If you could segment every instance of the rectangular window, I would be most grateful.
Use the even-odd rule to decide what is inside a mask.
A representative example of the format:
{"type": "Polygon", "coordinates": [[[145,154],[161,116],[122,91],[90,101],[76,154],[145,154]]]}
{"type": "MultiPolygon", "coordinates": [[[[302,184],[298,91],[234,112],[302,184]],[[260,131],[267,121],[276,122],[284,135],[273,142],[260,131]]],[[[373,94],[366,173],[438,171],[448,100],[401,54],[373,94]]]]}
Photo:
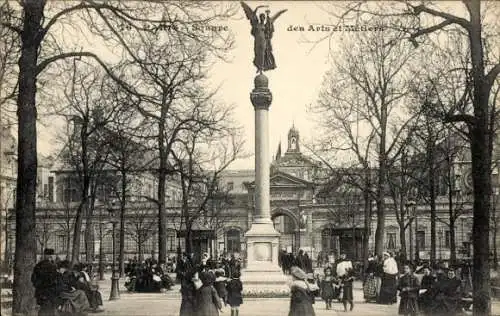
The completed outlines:
{"type": "Polygon", "coordinates": [[[392,233],[387,233],[387,242],[388,240],[387,247],[389,249],[396,249],[396,233],[390,232],[392,233]]]}
{"type": "Polygon", "coordinates": [[[72,189],[70,190],[71,202],[79,202],[80,200],[80,198],[78,194],[79,193],[76,189],[72,189]]]}
{"type": "Polygon", "coordinates": [[[232,191],[234,188],[234,183],[232,182],[228,182],[227,185],[227,189],[228,191],[232,191]]]}
{"type": "Polygon", "coordinates": [[[421,251],[425,249],[425,231],[417,231],[417,244],[420,252],[421,251]]]}
{"type": "Polygon", "coordinates": [[[44,184],[43,187],[43,196],[44,200],[48,200],[49,196],[48,195],[49,190],[48,189],[48,184],[44,184]]]}
{"type": "Polygon", "coordinates": [[[174,231],[169,231],[167,234],[167,245],[168,251],[172,252],[176,251],[176,232],[174,231]]]}
{"type": "Polygon", "coordinates": [[[48,178],[48,198],[50,202],[54,202],[54,177],[52,176],[48,178]]]}
{"type": "Polygon", "coordinates": [[[445,234],[445,247],[449,248],[451,244],[451,233],[450,231],[446,231],[445,234]]]}
{"type": "Polygon", "coordinates": [[[55,252],[58,253],[62,253],[66,251],[66,240],[67,240],[65,235],[59,234],[61,235],[57,235],[55,248],[55,252]]]}

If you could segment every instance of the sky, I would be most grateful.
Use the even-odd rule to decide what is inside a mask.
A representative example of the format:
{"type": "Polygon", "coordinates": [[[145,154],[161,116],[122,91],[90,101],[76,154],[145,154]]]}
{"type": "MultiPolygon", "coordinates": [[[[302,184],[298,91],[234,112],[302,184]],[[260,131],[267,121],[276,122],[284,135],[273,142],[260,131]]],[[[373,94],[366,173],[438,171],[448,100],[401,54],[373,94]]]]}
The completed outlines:
{"type": "MultiPolygon", "coordinates": [[[[319,43],[313,50],[313,45],[303,41],[311,40],[315,41],[326,32],[319,33],[307,30],[310,24],[317,26],[329,23],[329,19],[318,3],[308,2],[270,1],[264,2],[246,1],[252,9],[259,5],[268,5],[272,15],[283,9],[289,9],[275,21],[275,30],[272,42],[277,69],[266,72],[273,98],[269,114],[269,131],[270,155],[274,155],[281,140],[283,151],[286,150],[287,134],[293,124],[300,131],[301,139],[309,139],[313,136],[314,124],[307,112],[307,106],[317,99],[323,75],[329,68],[328,58],[329,52],[327,41],[319,43]],[[305,31],[294,31],[290,28],[303,26],[305,31]]],[[[252,156],[235,161],[229,169],[254,169],[254,110],[249,97],[250,93],[253,88],[253,80],[257,71],[253,63],[253,38],[250,33],[251,27],[241,8],[236,16],[229,21],[211,25],[217,27],[225,27],[235,35],[235,48],[230,52],[228,61],[217,61],[211,71],[210,80],[214,88],[219,87],[218,99],[235,106],[235,120],[244,128],[245,152],[252,156]]],[[[39,129],[39,151],[44,155],[57,152],[57,144],[54,139],[59,131],[42,122],[39,129]]],[[[84,40],[81,36],[77,41],[84,40]]]]}
{"type": "MultiPolygon", "coordinates": [[[[252,9],[258,5],[269,5],[272,14],[283,9],[289,9],[276,20],[272,44],[277,68],[264,73],[269,79],[269,87],[273,95],[273,99],[269,112],[269,133],[270,155],[274,155],[281,140],[283,153],[286,149],[288,131],[293,125],[299,130],[302,143],[311,140],[318,131],[313,116],[307,112],[307,107],[317,101],[324,73],[331,68],[330,51],[329,46],[347,35],[340,32],[334,33],[330,41],[321,41],[317,46],[306,41],[316,42],[330,32],[309,30],[309,25],[320,26],[331,24],[330,18],[322,8],[321,3],[301,2],[270,1],[268,2],[247,2],[252,9]],[[304,30],[300,31],[301,26],[304,30]]],[[[220,95],[225,102],[236,105],[236,120],[243,126],[246,144],[246,153],[254,154],[254,110],[249,96],[253,86],[253,80],[256,74],[256,69],[253,64],[253,38],[250,33],[250,24],[242,9],[236,20],[227,23],[228,28],[235,34],[235,47],[231,54],[233,59],[228,63],[218,62],[213,72],[213,84],[221,84],[220,95]]],[[[254,167],[254,156],[238,160],[231,165],[229,169],[250,169],[254,167]]]]}
{"type": "MultiPolygon", "coordinates": [[[[311,141],[321,133],[312,114],[308,112],[308,107],[317,101],[324,75],[331,67],[335,49],[341,45],[343,39],[350,36],[348,31],[324,32],[326,27],[335,23],[324,9],[325,2],[296,1],[268,1],[264,2],[246,1],[252,9],[259,5],[267,5],[272,15],[283,9],[289,9],[277,19],[274,26],[275,30],[272,41],[273,51],[278,68],[265,73],[269,80],[269,86],[274,98],[269,113],[269,132],[270,156],[275,154],[280,141],[283,153],[286,149],[288,131],[293,125],[299,130],[302,143],[311,141]],[[327,37],[327,39],[316,43],[321,39],[327,37]]],[[[247,159],[236,160],[229,169],[254,169],[254,110],[249,96],[253,86],[253,80],[257,71],[253,63],[253,38],[250,33],[251,27],[241,8],[233,19],[209,26],[225,28],[235,34],[235,46],[230,55],[229,62],[219,61],[215,63],[210,75],[212,87],[219,87],[218,99],[235,106],[235,119],[243,128],[245,143],[245,152],[251,155],[247,159]]],[[[41,127],[40,132],[39,151],[46,154],[54,151],[54,129],[41,127]]],[[[370,25],[357,25],[361,27],[370,25]]]]}

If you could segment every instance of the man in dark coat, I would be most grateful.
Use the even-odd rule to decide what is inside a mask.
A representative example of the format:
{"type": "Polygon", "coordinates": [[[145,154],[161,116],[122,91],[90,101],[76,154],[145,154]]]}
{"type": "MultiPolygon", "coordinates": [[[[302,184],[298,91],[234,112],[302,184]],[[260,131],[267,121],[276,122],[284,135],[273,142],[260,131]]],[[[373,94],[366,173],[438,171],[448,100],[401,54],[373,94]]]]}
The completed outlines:
{"type": "Polygon", "coordinates": [[[305,252],[304,257],[305,272],[308,273],[313,273],[312,262],[307,252],[305,252]]]}
{"type": "Polygon", "coordinates": [[[37,303],[40,307],[38,314],[40,316],[52,316],[56,315],[56,311],[58,304],[58,299],[60,290],[57,283],[58,275],[57,267],[54,261],[54,249],[44,249],[44,257],[34,268],[31,278],[32,283],[35,289],[35,296],[37,303]]]}
{"type": "Polygon", "coordinates": [[[286,254],[286,250],[285,249],[281,249],[278,256],[278,263],[279,265],[282,269],[283,273],[285,273],[285,267],[284,263],[286,254]]]}
{"type": "Polygon", "coordinates": [[[306,259],[304,255],[304,251],[301,249],[300,248],[298,255],[296,259],[297,260],[296,265],[303,270],[306,270],[306,259]]]}

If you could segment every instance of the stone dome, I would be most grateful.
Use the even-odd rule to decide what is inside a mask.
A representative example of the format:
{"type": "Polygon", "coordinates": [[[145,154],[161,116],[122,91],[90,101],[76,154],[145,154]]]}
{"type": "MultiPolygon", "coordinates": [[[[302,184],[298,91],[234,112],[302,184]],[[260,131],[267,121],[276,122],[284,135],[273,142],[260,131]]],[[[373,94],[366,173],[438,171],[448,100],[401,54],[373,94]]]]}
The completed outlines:
{"type": "Polygon", "coordinates": [[[268,79],[264,74],[260,74],[256,76],[254,80],[254,85],[256,89],[261,88],[268,88],[268,79]]]}

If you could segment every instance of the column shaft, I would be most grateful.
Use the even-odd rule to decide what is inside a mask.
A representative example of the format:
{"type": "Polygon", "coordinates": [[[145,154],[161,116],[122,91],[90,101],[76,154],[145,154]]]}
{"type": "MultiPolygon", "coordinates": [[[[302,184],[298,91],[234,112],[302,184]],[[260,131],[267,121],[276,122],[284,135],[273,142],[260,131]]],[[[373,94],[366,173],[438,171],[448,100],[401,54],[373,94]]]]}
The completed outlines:
{"type": "Polygon", "coordinates": [[[269,113],[267,109],[256,107],[255,110],[255,175],[255,213],[254,222],[261,223],[266,223],[270,222],[270,184],[269,145],[268,137],[269,133],[268,116],[269,113]]]}

